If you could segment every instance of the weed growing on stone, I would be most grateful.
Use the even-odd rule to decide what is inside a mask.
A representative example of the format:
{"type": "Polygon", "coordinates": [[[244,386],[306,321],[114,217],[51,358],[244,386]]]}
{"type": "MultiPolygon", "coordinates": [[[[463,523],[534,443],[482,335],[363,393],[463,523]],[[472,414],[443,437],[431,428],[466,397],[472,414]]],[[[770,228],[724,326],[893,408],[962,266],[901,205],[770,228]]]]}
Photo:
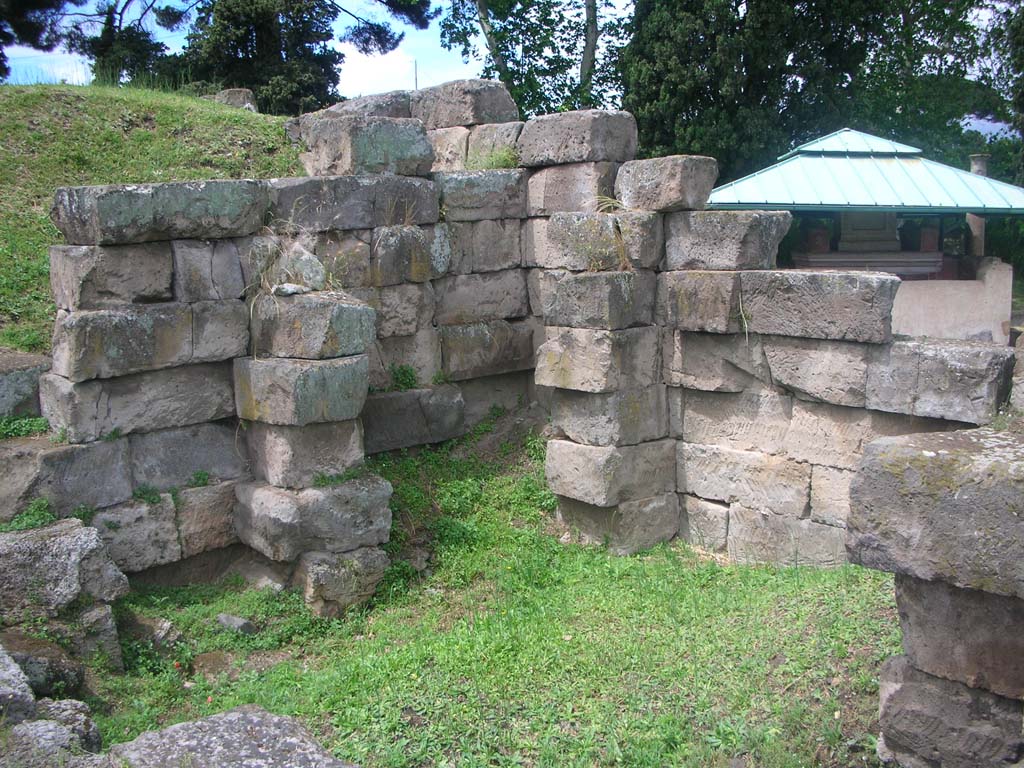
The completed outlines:
{"type": "Polygon", "coordinates": [[[391,381],[390,391],[403,391],[414,389],[418,386],[418,378],[416,370],[411,365],[405,364],[392,364],[389,368],[389,373],[391,381]]]}
{"type": "Polygon", "coordinates": [[[84,525],[90,525],[97,512],[96,508],[90,505],[84,504],[80,504],[74,508],[71,516],[81,520],[84,525]]]}
{"type": "Polygon", "coordinates": [[[192,475],[187,484],[191,488],[207,487],[210,482],[210,473],[203,470],[196,470],[192,475]]]}
{"type": "Polygon", "coordinates": [[[35,417],[13,417],[9,416],[0,418],[0,440],[43,434],[49,430],[49,423],[45,418],[35,417]]]}
{"type": "Polygon", "coordinates": [[[53,513],[48,499],[39,496],[31,501],[24,510],[7,523],[0,524],[0,533],[6,533],[43,527],[56,521],[56,517],[53,513]]]}
{"type": "Polygon", "coordinates": [[[161,500],[161,495],[159,490],[150,485],[143,484],[135,488],[132,495],[134,499],[145,502],[148,504],[159,504],[161,500]]]}
{"type": "Polygon", "coordinates": [[[322,488],[341,485],[350,481],[364,477],[370,472],[364,464],[351,468],[342,473],[335,474],[315,473],[313,480],[313,487],[322,488]]]}
{"type": "Polygon", "coordinates": [[[475,153],[467,157],[466,170],[489,170],[514,169],[519,166],[519,155],[514,147],[501,147],[489,153],[475,153]]]}
{"type": "Polygon", "coordinates": [[[113,442],[119,439],[122,435],[122,431],[120,428],[116,428],[105,434],[102,436],[101,440],[108,442],[113,442]]]}

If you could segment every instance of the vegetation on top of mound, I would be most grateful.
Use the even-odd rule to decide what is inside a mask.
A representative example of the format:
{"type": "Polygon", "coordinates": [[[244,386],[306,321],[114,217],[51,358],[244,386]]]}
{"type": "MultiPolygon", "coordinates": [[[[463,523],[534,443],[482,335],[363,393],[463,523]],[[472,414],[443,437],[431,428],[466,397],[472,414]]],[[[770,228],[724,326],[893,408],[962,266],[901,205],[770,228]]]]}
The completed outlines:
{"type": "Polygon", "coordinates": [[[256,114],[197,98],[171,93],[124,88],[57,86],[0,86],[0,133],[4,138],[0,153],[0,346],[38,352],[49,348],[54,312],[49,289],[48,247],[63,240],[48,218],[55,188],[62,186],[136,183],[223,178],[261,178],[302,174],[297,149],[284,137],[283,118],[256,114]]]}

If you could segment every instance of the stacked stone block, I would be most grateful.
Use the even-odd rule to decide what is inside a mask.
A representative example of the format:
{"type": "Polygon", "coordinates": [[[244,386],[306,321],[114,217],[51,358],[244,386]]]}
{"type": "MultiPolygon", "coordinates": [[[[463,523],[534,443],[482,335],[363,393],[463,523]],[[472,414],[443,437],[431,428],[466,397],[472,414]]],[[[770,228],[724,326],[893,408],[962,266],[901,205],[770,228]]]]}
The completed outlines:
{"type": "Polygon", "coordinates": [[[903,636],[904,655],[891,658],[882,668],[879,755],[908,768],[927,765],[980,768],[1015,764],[1024,754],[1024,665],[1024,591],[1022,502],[1024,495],[1024,446],[1019,423],[1002,432],[992,428],[879,439],[868,445],[852,486],[847,548],[853,562],[896,574],[896,599],[903,636]]]}

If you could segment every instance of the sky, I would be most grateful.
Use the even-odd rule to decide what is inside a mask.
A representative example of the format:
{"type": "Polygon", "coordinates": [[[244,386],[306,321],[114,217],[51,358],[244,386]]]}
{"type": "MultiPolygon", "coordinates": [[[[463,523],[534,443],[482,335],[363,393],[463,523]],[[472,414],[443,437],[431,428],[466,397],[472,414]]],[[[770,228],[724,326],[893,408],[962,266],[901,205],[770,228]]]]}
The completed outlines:
{"type": "MultiPolygon", "coordinates": [[[[343,96],[350,97],[391,90],[415,88],[417,77],[420,88],[452,80],[479,76],[481,62],[465,63],[457,52],[446,51],[440,46],[439,20],[435,20],[429,29],[420,31],[406,25],[394,24],[406,35],[401,44],[388,55],[367,56],[359,53],[349,44],[336,44],[347,55],[341,70],[339,91],[343,96]]],[[[21,46],[12,46],[5,49],[13,71],[8,82],[15,84],[57,83],[86,84],[91,78],[89,64],[83,57],[58,51],[48,53],[21,46]]],[[[173,53],[184,44],[185,32],[170,33],[157,28],[156,35],[173,53]]],[[[374,11],[374,4],[362,0],[356,4],[355,12],[382,20],[387,15],[374,11]]]]}

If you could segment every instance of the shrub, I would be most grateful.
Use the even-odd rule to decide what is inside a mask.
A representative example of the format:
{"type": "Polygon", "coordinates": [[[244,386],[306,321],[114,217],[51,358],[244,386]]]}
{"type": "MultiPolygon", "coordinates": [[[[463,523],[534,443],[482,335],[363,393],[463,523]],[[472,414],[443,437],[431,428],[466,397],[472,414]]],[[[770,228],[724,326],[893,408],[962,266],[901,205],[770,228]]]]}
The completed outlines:
{"type": "Polygon", "coordinates": [[[40,497],[30,502],[26,508],[9,522],[4,524],[0,524],[0,533],[28,530],[45,526],[57,520],[53,513],[48,499],[40,497]]]}

